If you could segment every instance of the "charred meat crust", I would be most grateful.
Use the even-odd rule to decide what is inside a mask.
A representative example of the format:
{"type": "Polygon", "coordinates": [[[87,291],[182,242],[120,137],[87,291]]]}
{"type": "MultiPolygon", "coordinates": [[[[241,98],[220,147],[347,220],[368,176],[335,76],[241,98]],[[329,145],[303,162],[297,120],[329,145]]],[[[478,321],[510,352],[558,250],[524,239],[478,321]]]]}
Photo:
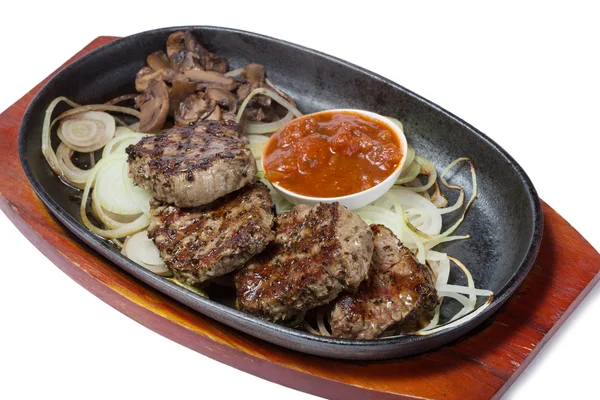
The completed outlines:
{"type": "Polygon", "coordinates": [[[343,295],[335,302],[330,319],[333,336],[347,338],[370,339],[376,338],[392,327],[402,331],[418,330],[424,319],[430,318],[438,302],[433,275],[429,267],[420,264],[410,250],[403,245],[389,229],[381,225],[372,225],[375,246],[369,279],[362,283],[357,293],[343,295]]]}
{"type": "Polygon", "coordinates": [[[173,272],[178,280],[184,283],[193,285],[218,276],[224,275],[242,266],[248,259],[264,250],[268,243],[272,241],[275,235],[272,229],[274,218],[273,208],[268,188],[262,182],[256,181],[247,185],[242,189],[204,207],[183,209],[172,206],[159,206],[151,210],[151,222],[148,232],[149,237],[155,242],[165,263],[173,272]]]}
{"type": "Polygon", "coordinates": [[[308,310],[327,303],[335,298],[344,290],[355,290],[366,276],[373,250],[372,234],[368,227],[360,218],[337,203],[329,204],[322,203],[312,208],[305,206],[296,206],[292,211],[278,215],[275,222],[276,235],[275,239],[264,252],[250,260],[246,266],[235,275],[237,292],[236,308],[270,320],[283,322],[296,321],[308,310]]]}
{"type": "Polygon", "coordinates": [[[257,170],[256,163],[250,151],[244,147],[245,141],[237,134],[237,124],[232,121],[203,121],[191,126],[173,128],[162,134],[145,138],[127,148],[130,175],[136,184],[151,191],[155,199],[180,207],[195,207],[207,204],[227,194],[239,189],[254,179],[257,170]]]}

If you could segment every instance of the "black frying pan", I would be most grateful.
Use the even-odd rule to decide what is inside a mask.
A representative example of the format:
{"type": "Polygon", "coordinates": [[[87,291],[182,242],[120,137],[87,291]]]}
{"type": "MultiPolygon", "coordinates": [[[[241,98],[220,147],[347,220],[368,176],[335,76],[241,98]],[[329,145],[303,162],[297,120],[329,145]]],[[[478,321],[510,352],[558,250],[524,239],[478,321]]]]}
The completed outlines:
{"type": "MultiPolygon", "coordinates": [[[[540,245],[543,223],[540,201],[530,180],[518,164],[501,148],[482,133],[448,112],[393,82],[361,68],[330,56],[296,45],[260,35],[226,28],[195,27],[195,35],[208,49],[228,59],[233,69],[253,61],[265,65],[270,81],[293,97],[303,113],[332,108],[358,108],[396,117],[402,121],[408,141],[418,153],[430,159],[439,170],[459,156],[471,157],[477,168],[480,195],[456,234],[471,233],[471,239],[447,244],[443,250],[463,261],[471,270],[477,287],[491,290],[496,294],[491,306],[466,323],[426,336],[408,336],[367,341],[326,338],[273,324],[231,308],[226,296],[208,300],[166,281],[127,259],[110,243],[89,232],[80,222],[77,191],[66,187],[50,169],[41,153],[41,132],[45,109],[56,96],[65,96],[81,104],[104,102],[118,95],[134,92],[134,75],[144,65],[147,54],[164,48],[168,34],[188,27],[161,29],[142,33],[120,39],[96,50],[65,68],[44,87],[31,103],[23,119],[19,135],[19,152],[23,168],[37,194],[56,217],[84,242],[135,277],[192,308],[225,324],[267,341],[295,350],[328,357],[361,360],[385,359],[423,352],[451,341],[471,330],[495,312],[519,286],[532,265],[540,245]]],[[[470,175],[466,169],[453,175],[452,182],[470,188],[470,175]]],[[[442,315],[448,317],[456,311],[450,301],[442,309],[442,315]]]]}

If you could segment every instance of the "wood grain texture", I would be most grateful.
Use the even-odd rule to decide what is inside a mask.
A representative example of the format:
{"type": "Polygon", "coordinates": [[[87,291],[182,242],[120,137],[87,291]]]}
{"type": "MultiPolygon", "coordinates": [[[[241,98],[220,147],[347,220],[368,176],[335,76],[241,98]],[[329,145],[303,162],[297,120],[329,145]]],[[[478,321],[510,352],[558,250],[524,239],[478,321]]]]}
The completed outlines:
{"type": "MultiPolygon", "coordinates": [[[[0,160],[0,207],[27,238],[64,272],[89,291],[124,314],[166,337],[214,359],[261,377],[299,390],[329,398],[476,398],[487,399],[501,396],[529,363],[600,278],[600,255],[563,219],[547,205],[543,204],[545,220],[544,237],[539,255],[529,275],[518,290],[497,313],[478,328],[455,342],[431,352],[403,359],[378,362],[354,362],[326,359],[295,352],[275,346],[229,328],[178,303],[136,280],[102,258],[58,223],[32,191],[21,168],[17,152],[17,135],[21,119],[29,102],[42,86],[44,81],[0,115],[0,147],[8,150],[0,160]]],[[[65,64],[114,39],[110,37],[99,37],[65,64]]]]}

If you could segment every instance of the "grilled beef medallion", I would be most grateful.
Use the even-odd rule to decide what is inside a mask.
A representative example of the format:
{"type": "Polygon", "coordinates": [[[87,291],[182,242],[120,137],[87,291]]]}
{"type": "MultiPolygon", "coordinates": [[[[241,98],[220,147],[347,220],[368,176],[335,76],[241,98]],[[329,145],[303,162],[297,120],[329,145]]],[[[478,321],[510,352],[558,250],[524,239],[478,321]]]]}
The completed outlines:
{"type": "Polygon", "coordinates": [[[303,205],[296,206],[291,211],[278,215],[275,222],[276,238],[263,253],[251,259],[244,268],[237,272],[234,280],[237,291],[236,308],[269,320],[292,324],[300,320],[306,311],[327,303],[335,298],[344,290],[355,291],[367,275],[373,251],[373,235],[366,223],[355,214],[346,209],[338,203],[327,204],[321,203],[313,208],[303,205]]]}
{"type": "Polygon", "coordinates": [[[371,225],[374,236],[374,249],[369,278],[363,282],[357,293],[344,295],[336,300],[330,319],[333,336],[345,338],[368,339],[376,338],[390,328],[411,325],[419,325],[421,319],[430,318],[438,302],[438,298],[431,270],[417,261],[409,249],[404,246],[390,230],[382,225],[371,225]]]}
{"type": "Polygon", "coordinates": [[[201,121],[192,126],[176,127],[162,134],[145,138],[127,148],[130,175],[136,184],[151,191],[155,199],[180,207],[195,207],[207,204],[242,187],[253,180],[257,171],[256,163],[250,150],[244,147],[245,141],[239,137],[236,123],[232,121],[201,121]]]}
{"type": "Polygon", "coordinates": [[[258,180],[241,189],[203,207],[183,209],[168,205],[151,209],[151,221],[147,234],[156,244],[165,263],[173,272],[178,280],[187,284],[196,284],[212,278],[226,274],[240,267],[251,257],[259,253],[273,240],[275,235],[272,229],[275,217],[268,188],[258,180]]]}

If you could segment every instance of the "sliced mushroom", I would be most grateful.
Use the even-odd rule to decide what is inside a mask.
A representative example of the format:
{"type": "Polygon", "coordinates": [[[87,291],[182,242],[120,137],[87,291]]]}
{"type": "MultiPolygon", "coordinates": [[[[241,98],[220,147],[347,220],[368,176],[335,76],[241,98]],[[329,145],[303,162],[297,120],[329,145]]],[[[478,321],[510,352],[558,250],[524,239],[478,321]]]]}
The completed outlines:
{"type": "Polygon", "coordinates": [[[170,69],[171,65],[168,59],[166,54],[161,50],[154,52],[147,56],[146,61],[147,65],[155,71],[165,69],[170,69]]]}
{"type": "Polygon", "coordinates": [[[204,70],[204,67],[202,66],[202,62],[199,57],[195,54],[191,52],[187,52],[185,56],[178,66],[178,70],[182,71],[194,69],[195,70],[204,70]]]}
{"type": "Polygon", "coordinates": [[[189,96],[196,92],[196,82],[175,81],[172,85],[170,93],[170,107],[169,114],[172,115],[179,109],[179,104],[183,101],[189,96]]]}
{"type": "Polygon", "coordinates": [[[202,83],[210,83],[219,85],[229,91],[233,90],[237,87],[237,83],[232,77],[227,77],[220,73],[212,71],[192,70],[186,70],[175,75],[172,81],[182,81],[202,83]]]}
{"type": "Polygon", "coordinates": [[[212,53],[210,53],[202,57],[202,62],[205,70],[218,72],[224,74],[228,69],[228,64],[227,60],[216,55],[212,53]]]}
{"type": "Polygon", "coordinates": [[[175,120],[177,125],[187,125],[206,118],[214,112],[217,103],[213,100],[204,97],[204,93],[197,93],[189,96],[182,102],[180,104],[178,109],[175,114],[175,120]]]}
{"type": "Polygon", "coordinates": [[[187,30],[184,35],[184,41],[186,50],[200,57],[203,70],[219,72],[223,74],[227,71],[228,67],[227,60],[210,52],[199,43],[195,38],[191,30],[187,30]]]}
{"type": "Polygon", "coordinates": [[[187,50],[191,52],[195,53],[199,56],[207,55],[211,53],[207,50],[197,41],[193,35],[191,30],[188,29],[183,36],[184,45],[187,50]]]}
{"type": "Polygon", "coordinates": [[[137,72],[135,81],[135,85],[136,89],[138,92],[142,92],[146,89],[148,84],[148,80],[147,76],[153,73],[155,71],[151,68],[147,66],[144,66],[137,72]]]}
{"type": "Polygon", "coordinates": [[[178,31],[171,34],[168,38],[166,44],[167,55],[169,59],[171,59],[176,56],[180,53],[185,52],[186,49],[184,41],[184,31],[178,31]]]}
{"type": "Polygon", "coordinates": [[[170,81],[175,73],[170,69],[166,69],[154,70],[146,65],[136,74],[135,85],[137,91],[142,93],[146,90],[148,86],[150,81],[166,80],[170,81]]]}
{"type": "Polygon", "coordinates": [[[213,87],[206,88],[206,96],[211,99],[215,101],[222,107],[226,109],[231,112],[236,112],[237,108],[237,100],[235,96],[230,92],[218,87],[213,87]]]}
{"type": "Polygon", "coordinates": [[[161,80],[154,80],[149,83],[147,88],[144,93],[136,98],[136,102],[140,109],[141,115],[139,131],[146,133],[154,133],[159,131],[165,123],[169,109],[169,91],[165,82],[161,80]]]}

